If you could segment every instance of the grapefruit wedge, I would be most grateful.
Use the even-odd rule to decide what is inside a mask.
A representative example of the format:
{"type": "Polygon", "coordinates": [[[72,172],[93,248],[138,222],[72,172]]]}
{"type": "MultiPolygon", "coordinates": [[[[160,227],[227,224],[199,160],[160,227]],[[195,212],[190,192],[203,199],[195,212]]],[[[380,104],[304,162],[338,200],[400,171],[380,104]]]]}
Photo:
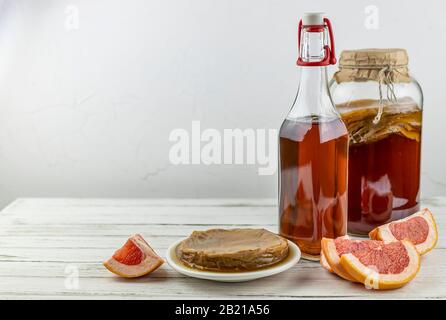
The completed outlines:
{"type": "Polygon", "coordinates": [[[124,246],[117,250],[112,257],[105,261],[103,264],[108,270],[122,277],[131,278],[143,276],[152,272],[163,264],[164,260],[155,253],[155,252],[143,238],[141,235],[137,234],[130,237],[124,245],[124,246]]]}
{"type": "Polygon", "coordinates": [[[322,250],[321,253],[321,257],[323,256],[332,271],[340,277],[350,281],[356,282],[356,280],[344,269],[340,263],[341,255],[346,252],[350,250],[356,240],[352,240],[347,236],[343,236],[336,239],[322,238],[321,243],[322,250]]]}
{"type": "Polygon", "coordinates": [[[436,224],[432,214],[428,209],[424,209],[406,218],[383,225],[374,229],[369,233],[369,237],[372,239],[388,241],[401,240],[406,240],[412,242],[420,254],[422,255],[428,252],[434,248],[438,240],[438,234],[436,224]]]}
{"type": "Polygon", "coordinates": [[[359,249],[341,255],[340,262],[341,266],[357,281],[364,284],[367,289],[393,289],[398,288],[406,284],[415,277],[420,267],[420,256],[414,245],[408,241],[399,241],[387,242],[375,240],[360,240],[359,249]]]}

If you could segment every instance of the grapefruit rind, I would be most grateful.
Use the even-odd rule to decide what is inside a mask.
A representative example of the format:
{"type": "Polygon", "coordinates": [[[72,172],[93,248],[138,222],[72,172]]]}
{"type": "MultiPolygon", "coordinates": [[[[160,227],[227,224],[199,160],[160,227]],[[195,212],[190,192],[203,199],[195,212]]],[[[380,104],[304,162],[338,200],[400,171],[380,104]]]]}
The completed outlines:
{"type": "Polygon", "coordinates": [[[323,250],[321,250],[320,259],[320,263],[322,267],[331,273],[335,272],[333,270],[326,259],[325,254],[324,255],[323,250]]]}
{"type": "Polygon", "coordinates": [[[164,263],[164,259],[158,256],[148,243],[143,239],[141,235],[137,234],[128,238],[143,252],[143,258],[141,262],[137,265],[127,265],[122,263],[118,261],[112,257],[105,261],[103,264],[109,271],[119,276],[127,278],[134,278],[143,276],[148,274],[154,271],[158,268],[164,263]]]}
{"type": "Polygon", "coordinates": [[[353,278],[358,282],[363,283],[367,289],[377,289],[382,290],[399,288],[403,286],[413,279],[419,271],[420,265],[420,256],[416,248],[411,242],[403,240],[402,242],[407,251],[409,258],[409,264],[400,274],[379,274],[373,269],[362,264],[357,257],[350,253],[341,255],[340,264],[349,274],[353,278]]]}
{"type": "MultiPolygon", "coordinates": [[[[328,264],[335,273],[342,278],[354,282],[358,281],[350,275],[343,267],[340,263],[340,256],[337,251],[335,246],[334,239],[326,238],[321,239],[321,245],[323,254],[328,264]]],[[[348,235],[340,238],[349,239],[348,235]]]]}
{"type": "Polygon", "coordinates": [[[410,239],[396,239],[390,229],[390,224],[401,223],[407,221],[415,217],[422,217],[427,223],[429,227],[429,232],[426,239],[423,243],[415,244],[415,246],[420,255],[423,255],[432,250],[436,245],[438,241],[438,232],[435,220],[432,214],[429,209],[426,208],[410,216],[403,219],[392,222],[381,226],[374,229],[369,233],[369,237],[374,240],[390,241],[399,240],[406,240],[410,241],[410,239]]]}

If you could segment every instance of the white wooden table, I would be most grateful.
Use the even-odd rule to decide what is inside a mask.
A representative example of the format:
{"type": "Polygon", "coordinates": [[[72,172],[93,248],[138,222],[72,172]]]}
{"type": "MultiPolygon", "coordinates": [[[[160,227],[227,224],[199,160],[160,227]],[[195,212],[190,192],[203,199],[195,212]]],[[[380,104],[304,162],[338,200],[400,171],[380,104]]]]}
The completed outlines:
{"type": "Polygon", "coordinates": [[[220,298],[235,299],[342,298],[404,299],[411,298],[446,298],[446,197],[438,197],[424,200],[423,204],[432,210],[439,226],[440,239],[436,249],[422,259],[422,267],[416,278],[405,287],[397,290],[381,292],[367,290],[362,286],[345,281],[323,270],[318,263],[301,260],[296,267],[278,275],[246,283],[219,283],[182,276],[165,264],[150,276],[138,279],[120,279],[109,272],[100,264],[127,240],[131,233],[141,233],[160,255],[164,256],[168,245],[195,230],[219,227],[223,228],[240,227],[263,227],[277,232],[277,208],[274,200],[148,200],[84,199],[17,199],[0,213],[0,299],[63,298],[100,299],[105,298],[182,299],[215,299],[220,298]]]}

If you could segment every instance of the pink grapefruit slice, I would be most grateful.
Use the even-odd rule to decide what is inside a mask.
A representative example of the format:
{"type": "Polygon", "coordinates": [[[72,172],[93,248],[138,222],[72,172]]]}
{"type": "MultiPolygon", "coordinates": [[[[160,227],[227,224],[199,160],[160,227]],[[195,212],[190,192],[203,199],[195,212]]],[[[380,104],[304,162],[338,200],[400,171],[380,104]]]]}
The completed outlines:
{"type": "Polygon", "coordinates": [[[437,243],[438,239],[438,232],[434,217],[428,209],[424,209],[406,218],[383,225],[374,229],[369,233],[369,237],[372,239],[388,241],[401,240],[406,240],[413,243],[420,254],[422,255],[433,249],[437,243]]]}
{"type": "MultiPolygon", "coordinates": [[[[399,241],[387,242],[375,240],[359,240],[358,248],[360,249],[345,253],[341,255],[340,262],[341,266],[357,281],[364,284],[367,289],[393,289],[398,288],[406,284],[415,277],[420,267],[420,256],[414,245],[408,241],[399,241]]],[[[358,241],[358,240],[346,240],[349,241],[358,241]]]]}
{"type": "Polygon", "coordinates": [[[346,252],[349,252],[354,244],[354,240],[350,240],[349,236],[345,235],[347,236],[339,237],[337,239],[323,238],[321,241],[321,245],[322,249],[321,254],[325,259],[331,270],[340,277],[350,281],[357,282],[343,267],[340,263],[341,255],[346,252]]]}
{"type": "Polygon", "coordinates": [[[164,260],[155,253],[155,252],[143,238],[140,234],[135,234],[128,239],[124,246],[117,250],[112,257],[105,261],[103,264],[108,270],[122,277],[131,278],[144,276],[154,271],[164,263],[164,260]]]}

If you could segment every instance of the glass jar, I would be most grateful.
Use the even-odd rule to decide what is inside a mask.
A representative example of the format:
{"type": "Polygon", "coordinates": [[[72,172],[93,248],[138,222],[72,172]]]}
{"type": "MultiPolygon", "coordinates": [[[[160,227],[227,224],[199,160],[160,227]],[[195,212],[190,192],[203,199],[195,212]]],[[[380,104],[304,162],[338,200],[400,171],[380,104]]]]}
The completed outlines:
{"type": "Polygon", "coordinates": [[[409,216],[419,210],[420,184],[421,134],[423,96],[421,88],[417,81],[410,76],[408,70],[408,55],[404,49],[364,49],[342,51],[338,69],[330,83],[331,96],[349,132],[348,199],[348,232],[357,235],[365,235],[374,228],[380,225],[409,216]]]}

